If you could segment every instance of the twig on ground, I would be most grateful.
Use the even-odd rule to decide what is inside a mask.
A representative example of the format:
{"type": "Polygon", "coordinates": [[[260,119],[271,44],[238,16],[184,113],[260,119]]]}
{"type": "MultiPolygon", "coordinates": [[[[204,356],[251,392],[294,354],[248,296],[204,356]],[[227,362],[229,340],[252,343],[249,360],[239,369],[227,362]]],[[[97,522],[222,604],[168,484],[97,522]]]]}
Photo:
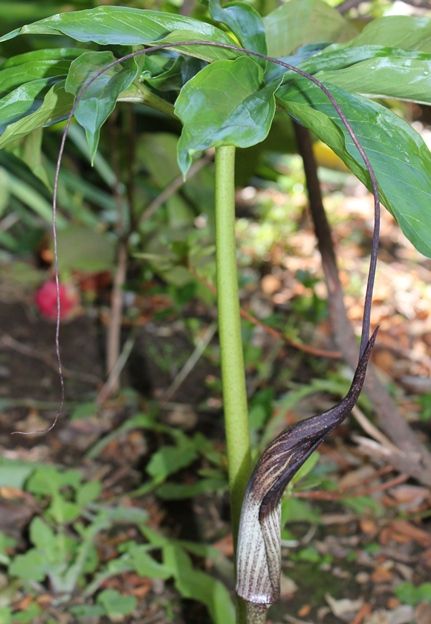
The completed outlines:
{"type": "Polygon", "coordinates": [[[372,437],[375,440],[393,452],[399,452],[399,449],[383,434],[373,424],[365,415],[358,406],[355,406],[352,411],[352,415],[366,433],[372,437]]]}
{"type": "Polygon", "coordinates": [[[367,616],[371,614],[372,608],[371,604],[369,603],[364,603],[359,610],[351,624],[362,624],[367,616]]]}
{"type": "MultiPolygon", "coordinates": [[[[317,173],[317,166],[313,151],[309,131],[294,122],[295,134],[299,152],[303,160],[311,215],[319,249],[328,295],[329,314],[336,342],[345,360],[354,368],[357,360],[357,346],[353,328],[348,318],[344,303],[344,294],[339,276],[332,235],[323,204],[322,195],[317,173]]],[[[411,457],[410,466],[404,461],[400,464],[396,463],[401,457],[400,453],[391,453],[391,463],[403,472],[406,472],[426,485],[431,485],[431,455],[420,441],[404,419],[395,403],[378,378],[374,369],[370,363],[364,387],[375,409],[379,426],[399,448],[411,457]]]]}
{"type": "Polygon", "coordinates": [[[406,474],[413,476],[424,485],[429,485],[430,480],[430,473],[422,475],[419,471],[416,475],[416,470],[420,470],[422,459],[421,455],[416,452],[407,452],[400,450],[397,452],[392,452],[386,447],[373,440],[355,434],[351,437],[358,446],[358,451],[372,458],[392,464],[397,470],[406,474]]]}
{"type": "MultiPolygon", "coordinates": [[[[112,374],[116,367],[116,363],[120,356],[121,334],[123,310],[123,290],[126,278],[128,258],[128,246],[126,240],[120,240],[118,245],[117,256],[117,265],[115,271],[113,285],[111,295],[111,305],[109,322],[107,330],[106,349],[106,371],[109,376],[110,381],[109,385],[110,393],[115,394],[119,388],[119,372],[116,376],[112,374]]],[[[106,383],[104,388],[109,387],[106,383]]],[[[109,397],[105,396],[105,400],[109,397]]]]}
{"type": "Polygon", "coordinates": [[[117,389],[119,385],[119,377],[126,364],[131,353],[137,337],[133,334],[129,336],[124,345],[122,351],[117,360],[112,368],[107,380],[99,392],[95,402],[99,405],[102,405],[117,389]]]}
{"type": "MultiPolygon", "coordinates": [[[[47,354],[45,354],[14,339],[12,336],[5,335],[0,338],[0,346],[17,352],[28,357],[36,359],[42,362],[47,366],[57,372],[58,372],[57,363],[47,354]]],[[[86,373],[65,368],[63,370],[64,377],[79,379],[88,383],[95,384],[101,383],[98,376],[90,373],[86,373]]]]}
{"type": "Polygon", "coordinates": [[[318,500],[337,501],[347,497],[349,498],[356,497],[368,496],[375,493],[379,493],[406,482],[409,478],[409,476],[405,474],[401,474],[392,479],[374,486],[366,488],[357,486],[351,489],[342,489],[337,491],[315,490],[311,491],[293,492],[292,497],[313,500],[318,500]]]}
{"type": "Polygon", "coordinates": [[[194,350],[169,387],[166,392],[165,397],[162,402],[165,403],[170,402],[177,391],[197,364],[214,336],[217,328],[216,324],[212,323],[207,329],[202,338],[198,341],[194,350]]]}

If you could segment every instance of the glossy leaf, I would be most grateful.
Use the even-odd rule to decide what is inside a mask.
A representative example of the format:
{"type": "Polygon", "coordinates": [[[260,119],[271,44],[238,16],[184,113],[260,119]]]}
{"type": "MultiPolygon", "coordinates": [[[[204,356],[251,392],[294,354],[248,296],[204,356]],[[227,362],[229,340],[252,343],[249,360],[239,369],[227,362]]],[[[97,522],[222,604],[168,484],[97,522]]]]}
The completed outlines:
{"type": "Polygon", "coordinates": [[[387,16],[370,22],[358,36],[351,40],[350,45],[357,47],[367,45],[379,45],[391,47],[398,47],[407,50],[416,50],[431,53],[431,20],[429,17],[409,16],[387,16]]]}
{"type": "Polygon", "coordinates": [[[264,140],[268,133],[275,113],[275,100],[274,95],[278,82],[262,86],[263,70],[253,59],[242,57],[232,61],[217,61],[206,67],[184,86],[176,102],[175,111],[183,123],[183,129],[178,145],[178,160],[181,171],[186,174],[195,154],[210,147],[230,144],[239,147],[248,147],[264,140]]]}
{"type": "Polygon", "coordinates": [[[49,80],[45,79],[37,79],[26,83],[14,89],[9,93],[0,99],[0,134],[3,133],[8,125],[15,122],[28,115],[39,108],[42,104],[46,93],[49,88],[49,80]]]}
{"type": "Polygon", "coordinates": [[[81,126],[85,129],[92,162],[96,153],[100,135],[100,128],[115,108],[117,99],[121,92],[130,86],[137,74],[138,68],[133,59],[121,65],[116,65],[98,75],[107,65],[116,59],[111,52],[84,52],[80,57],[72,62],[65,85],[65,90],[75,95],[80,95],[74,115],[81,126]],[[81,92],[81,87],[93,78],[93,82],[81,92]]]}
{"type": "Polygon", "coordinates": [[[353,48],[350,44],[340,46],[336,44],[327,48],[301,63],[301,68],[311,73],[316,74],[321,81],[335,84],[349,91],[375,96],[382,96],[393,97],[427,103],[431,101],[431,54],[404,49],[377,45],[367,45],[353,48]]]}
{"type": "Polygon", "coordinates": [[[14,30],[0,38],[1,42],[22,34],[62,34],[82,42],[91,42],[103,45],[137,45],[154,42],[177,30],[188,31],[191,37],[198,39],[202,36],[208,36],[211,40],[228,43],[232,41],[221,30],[216,27],[199,20],[171,13],[116,6],[101,6],[96,8],[78,11],[60,13],[14,30]]]}
{"type": "Polygon", "coordinates": [[[252,7],[244,3],[231,3],[221,7],[220,0],[210,0],[210,10],[211,16],[214,20],[227,26],[236,36],[243,47],[257,51],[266,55],[267,50],[264,26],[262,19],[257,11],[252,7]]]}
{"type": "Polygon", "coordinates": [[[322,0],[291,0],[268,15],[264,19],[265,30],[269,54],[275,56],[283,56],[291,53],[304,44],[342,41],[346,41],[355,35],[356,31],[351,24],[338,13],[335,9],[330,7],[322,0]]]}
{"type": "MultiPolygon", "coordinates": [[[[378,104],[330,85],[331,91],[351,124],[368,155],[376,173],[382,201],[395,217],[404,233],[418,250],[431,257],[431,242],[429,234],[431,230],[431,213],[429,209],[431,198],[431,153],[422,139],[408,124],[389,110],[378,104]]],[[[292,117],[311,130],[320,139],[332,148],[358,178],[369,186],[369,179],[362,160],[330,102],[317,87],[299,76],[286,87],[280,88],[277,95],[292,117]]]]}
{"type": "Polygon", "coordinates": [[[37,128],[43,127],[57,122],[65,118],[72,106],[73,102],[73,97],[64,91],[64,83],[58,83],[49,89],[44,98],[42,105],[35,111],[8,125],[6,129],[0,137],[0,149],[19,143],[22,138],[37,128]]]}
{"type": "Polygon", "coordinates": [[[374,96],[384,96],[431,104],[431,54],[406,54],[401,51],[384,49],[388,53],[383,53],[340,70],[320,72],[317,77],[324,82],[329,82],[349,91],[374,96]]]}
{"type": "Polygon", "coordinates": [[[17,55],[12,57],[3,63],[0,68],[0,94],[6,93],[16,87],[21,86],[25,83],[39,79],[57,78],[58,79],[67,75],[71,61],[77,57],[83,51],[78,48],[59,48],[55,49],[40,50],[17,55]]]}
{"type": "Polygon", "coordinates": [[[174,45],[177,43],[196,40],[212,42],[215,41],[235,46],[235,42],[221,32],[225,40],[216,39],[212,36],[208,34],[201,34],[197,35],[194,31],[177,29],[153,43],[157,44],[172,43],[172,50],[177,51],[182,55],[186,55],[209,62],[217,60],[230,59],[236,58],[239,55],[233,50],[220,48],[203,45],[174,45]]]}

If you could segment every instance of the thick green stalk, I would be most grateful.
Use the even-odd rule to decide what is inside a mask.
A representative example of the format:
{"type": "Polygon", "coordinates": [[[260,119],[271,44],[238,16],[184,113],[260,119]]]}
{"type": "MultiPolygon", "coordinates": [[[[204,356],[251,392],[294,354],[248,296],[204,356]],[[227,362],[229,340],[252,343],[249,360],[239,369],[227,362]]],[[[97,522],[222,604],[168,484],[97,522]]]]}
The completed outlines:
{"type": "Polygon", "coordinates": [[[237,535],[241,506],[250,471],[250,444],[244,363],[241,333],[235,238],[235,187],[234,182],[235,148],[231,146],[221,146],[216,149],[215,206],[216,232],[217,298],[224,410],[231,507],[232,526],[235,543],[237,535]]]}

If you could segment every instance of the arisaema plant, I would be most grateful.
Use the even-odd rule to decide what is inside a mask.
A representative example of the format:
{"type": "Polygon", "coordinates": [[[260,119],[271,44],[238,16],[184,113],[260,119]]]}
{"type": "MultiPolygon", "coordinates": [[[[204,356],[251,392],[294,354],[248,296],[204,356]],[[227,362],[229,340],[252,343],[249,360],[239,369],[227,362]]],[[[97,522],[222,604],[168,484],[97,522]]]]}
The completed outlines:
{"type": "MultiPolygon", "coordinates": [[[[84,128],[92,160],[97,151],[101,128],[119,102],[143,103],[180,120],[183,128],[178,141],[178,166],[185,177],[194,159],[206,150],[215,149],[215,202],[218,311],[227,452],[233,531],[237,544],[237,592],[249,605],[238,610],[237,622],[264,622],[266,609],[278,597],[280,568],[279,504],[284,488],[303,462],[350,412],[361,390],[376,333],[369,337],[371,304],[379,233],[379,197],[416,248],[431,257],[431,155],[418,132],[375,98],[399,98],[427,104],[431,99],[431,19],[391,16],[375,20],[360,33],[321,0],[291,0],[263,19],[249,4],[238,2],[222,6],[215,0],[210,0],[207,18],[199,20],[172,13],[111,6],[56,14],[5,34],[0,42],[20,36],[53,36],[53,46],[8,58],[0,68],[0,148],[15,151],[40,130],[65,120],[54,186],[54,232],[62,152],[70,124],[76,122],[84,128]],[[300,124],[329,146],[374,194],[375,224],[358,363],[349,392],[338,405],[281,433],[264,452],[251,475],[251,454],[239,311],[235,242],[235,149],[250,147],[266,139],[275,116],[300,124]]],[[[28,150],[20,150],[21,158],[28,158],[28,150]]]]}

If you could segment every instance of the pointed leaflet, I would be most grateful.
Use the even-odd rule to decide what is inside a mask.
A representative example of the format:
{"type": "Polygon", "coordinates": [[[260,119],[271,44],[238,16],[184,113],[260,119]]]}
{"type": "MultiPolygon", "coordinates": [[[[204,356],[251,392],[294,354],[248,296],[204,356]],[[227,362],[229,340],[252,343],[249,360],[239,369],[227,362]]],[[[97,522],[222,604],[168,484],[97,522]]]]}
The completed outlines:
{"type": "MultiPolygon", "coordinates": [[[[404,233],[421,253],[431,257],[431,213],[429,208],[431,200],[431,153],[418,133],[400,118],[384,107],[359,96],[351,94],[332,85],[327,85],[349,120],[359,140],[369,156],[377,177],[382,201],[395,217],[404,233]]],[[[330,102],[317,87],[302,77],[298,77],[279,89],[276,96],[291,115],[333,149],[359,179],[369,185],[369,179],[362,160],[330,102]]]]}
{"type": "MultiPolygon", "coordinates": [[[[161,39],[170,33],[178,31],[187,31],[187,39],[205,39],[226,43],[232,43],[231,39],[220,29],[212,25],[199,20],[171,13],[116,6],[102,6],[92,9],[60,13],[14,30],[0,38],[0,42],[7,40],[22,34],[62,34],[82,42],[91,42],[103,45],[136,45],[147,44],[161,39]]],[[[229,52],[207,48],[209,60],[219,58],[224,53],[225,58],[233,55],[229,52]]]]}
{"type": "Polygon", "coordinates": [[[11,57],[0,66],[0,94],[4,94],[25,83],[39,79],[59,79],[67,75],[71,61],[77,57],[83,50],[79,48],[58,48],[24,53],[11,57]]]}
{"type": "MultiPolygon", "coordinates": [[[[133,58],[120,65],[116,65],[95,78],[93,82],[81,92],[74,115],[79,123],[85,129],[92,162],[97,150],[101,127],[114,109],[119,94],[130,86],[137,74],[138,68],[133,58]]],[[[107,65],[116,59],[111,52],[86,52],[72,62],[65,86],[66,91],[76,95],[84,84],[99,73],[107,65]]]]}
{"type": "Polygon", "coordinates": [[[302,421],[279,434],[266,449],[260,458],[251,476],[243,502],[238,536],[237,557],[237,592],[244,600],[256,604],[271,604],[279,597],[281,564],[280,549],[280,500],[286,486],[301,466],[332,430],[336,428],[350,413],[360,394],[365,378],[368,361],[376,338],[377,329],[370,339],[357,367],[350,389],[342,401],[337,405],[325,412],[302,421]]]}
{"type": "Polygon", "coordinates": [[[15,122],[37,110],[43,103],[44,98],[50,86],[50,81],[46,79],[39,79],[24,84],[14,89],[9,93],[0,99],[0,136],[9,125],[15,122]]]}
{"type": "Polygon", "coordinates": [[[0,68],[0,118],[0,136],[7,126],[34,112],[43,105],[44,99],[50,87],[66,77],[71,61],[81,54],[81,49],[60,48],[51,50],[43,50],[15,55],[3,63],[0,68]]]}
{"type": "Polygon", "coordinates": [[[260,52],[266,54],[267,50],[264,26],[262,19],[256,10],[252,7],[244,3],[230,3],[220,7],[220,0],[210,0],[210,10],[211,16],[215,21],[225,24],[235,35],[238,39],[242,47],[260,52]]]}
{"type": "Polygon", "coordinates": [[[239,147],[249,147],[265,139],[269,131],[275,112],[275,100],[274,95],[279,83],[262,85],[263,70],[254,60],[247,57],[242,57],[232,61],[217,61],[206,67],[184,85],[175,104],[175,112],[183,123],[183,130],[178,143],[178,160],[181,171],[186,174],[190,166],[194,154],[208,148],[227,144],[239,147]]]}
{"type": "Polygon", "coordinates": [[[44,98],[41,106],[35,111],[8,125],[0,137],[0,149],[18,144],[20,140],[35,129],[53,124],[65,118],[72,107],[73,101],[73,97],[64,91],[64,80],[54,85],[47,93],[44,98]]]}
{"type": "Polygon", "coordinates": [[[382,96],[401,99],[430,104],[431,100],[431,54],[408,52],[402,50],[383,48],[370,58],[338,70],[318,72],[317,77],[323,82],[329,82],[349,91],[374,96],[382,96]]]}
{"type": "Polygon", "coordinates": [[[332,45],[301,63],[301,68],[310,73],[316,74],[321,81],[332,83],[349,91],[377,96],[395,97],[420,102],[431,102],[431,54],[407,49],[375,45],[368,45],[353,47],[350,43],[346,45],[332,45]]]}

